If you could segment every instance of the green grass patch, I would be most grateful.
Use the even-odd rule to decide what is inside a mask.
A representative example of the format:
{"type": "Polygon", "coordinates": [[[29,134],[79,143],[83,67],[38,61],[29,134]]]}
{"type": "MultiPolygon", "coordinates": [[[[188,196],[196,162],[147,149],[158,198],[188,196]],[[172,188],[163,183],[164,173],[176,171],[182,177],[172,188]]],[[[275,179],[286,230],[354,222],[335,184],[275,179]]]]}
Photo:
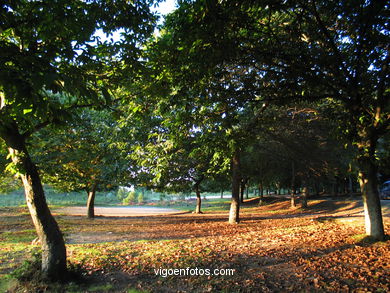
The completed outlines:
{"type": "MultiPolygon", "coordinates": [[[[50,188],[45,188],[45,195],[48,203],[50,207],[77,206],[82,206],[86,205],[87,200],[87,196],[86,192],[71,192],[65,193],[57,192],[50,188]]],[[[0,194],[0,207],[22,207],[26,206],[25,198],[23,189],[22,189],[6,194],[0,194]]],[[[95,200],[95,206],[113,206],[121,204],[120,200],[117,198],[116,193],[112,191],[113,192],[97,192],[95,200]]]]}
{"type": "Polygon", "coordinates": [[[17,285],[17,280],[14,278],[9,274],[0,274],[0,292],[8,292],[17,285]]]}
{"type": "MultiPolygon", "coordinates": [[[[183,211],[195,211],[196,205],[196,200],[172,200],[170,201],[162,201],[151,203],[149,204],[156,207],[167,208],[171,208],[183,211]]],[[[230,206],[230,199],[207,199],[202,198],[201,210],[204,212],[221,212],[229,210],[230,206]]]]}
{"type": "Polygon", "coordinates": [[[28,243],[32,241],[32,240],[36,238],[36,231],[33,229],[29,229],[27,230],[4,232],[0,234],[0,238],[3,243],[5,242],[12,243],[28,243]]]}

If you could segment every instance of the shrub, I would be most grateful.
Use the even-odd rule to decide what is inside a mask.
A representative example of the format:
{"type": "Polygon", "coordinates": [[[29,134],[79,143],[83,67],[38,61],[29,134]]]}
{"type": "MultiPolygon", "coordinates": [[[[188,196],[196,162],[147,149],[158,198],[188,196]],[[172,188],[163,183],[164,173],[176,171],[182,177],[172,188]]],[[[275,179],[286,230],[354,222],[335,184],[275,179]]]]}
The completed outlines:
{"type": "Polygon", "coordinates": [[[127,193],[125,189],[120,187],[119,187],[117,192],[117,196],[119,200],[122,200],[126,198],[127,197],[127,193]]]}
{"type": "Polygon", "coordinates": [[[136,193],[134,191],[130,191],[127,196],[128,197],[126,197],[122,200],[123,204],[127,205],[131,203],[134,203],[135,201],[136,193]]]}

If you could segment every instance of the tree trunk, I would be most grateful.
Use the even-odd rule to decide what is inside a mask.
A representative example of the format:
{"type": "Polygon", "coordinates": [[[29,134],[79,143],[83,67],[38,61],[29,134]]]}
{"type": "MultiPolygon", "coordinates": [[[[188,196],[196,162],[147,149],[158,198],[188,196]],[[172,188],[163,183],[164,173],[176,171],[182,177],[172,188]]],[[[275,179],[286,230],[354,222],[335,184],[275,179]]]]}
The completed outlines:
{"type": "Polygon", "coordinates": [[[239,219],[240,197],[240,180],[241,182],[240,173],[240,153],[238,149],[234,152],[231,165],[232,167],[232,197],[229,216],[229,223],[231,224],[235,224],[239,223],[239,219]]]}
{"type": "Polygon", "coordinates": [[[201,194],[200,190],[199,185],[197,182],[195,185],[195,189],[197,200],[195,213],[197,214],[201,214],[202,213],[201,210],[201,194]]]}
{"type": "Polygon", "coordinates": [[[221,197],[220,195],[221,199],[223,199],[223,196],[224,192],[225,191],[221,190],[221,197]]]}
{"type": "Polygon", "coordinates": [[[332,197],[337,197],[339,194],[339,181],[337,177],[335,177],[335,180],[333,184],[332,185],[332,197]]]}
{"type": "Polygon", "coordinates": [[[360,145],[359,149],[360,153],[358,161],[359,169],[359,182],[362,194],[364,207],[365,219],[365,224],[366,234],[377,240],[384,240],[385,237],[381,207],[380,199],[378,189],[378,185],[377,174],[378,168],[376,164],[375,152],[376,146],[376,140],[372,139],[368,139],[360,145]]]}
{"type": "Polygon", "coordinates": [[[13,162],[20,174],[23,183],[27,205],[34,225],[42,247],[42,272],[44,277],[51,280],[60,280],[65,278],[66,274],[66,249],[63,237],[57,223],[51,214],[47,204],[39,174],[35,165],[32,161],[27,150],[24,136],[19,133],[16,123],[12,122],[0,129],[1,137],[5,140],[13,162]]]}
{"type": "Polygon", "coordinates": [[[263,184],[261,181],[259,184],[259,188],[258,186],[260,195],[261,196],[265,195],[264,194],[263,188],[263,184]]]}
{"type": "Polygon", "coordinates": [[[302,190],[302,195],[301,204],[302,208],[306,208],[308,207],[307,200],[309,194],[309,190],[305,185],[302,190]]]}
{"type": "Polygon", "coordinates": [[[244,203],[244,195],[245,191],[246,181],[245,179],[241,179],[240,186],[240,203],[244,203]]]}
{"type": "Polygon", "coordinates": [[[292,162],[292,169],[291,186],[291,207],[294,208],[297,206],[296,199],[296,185],[295,178],[296,180],[295,168],[295,164],[296,163],[292,162]]]}
{"type": "Polygon", "coordinates": [[[262,183],[259,183],[258,187],[259,191],[260,197],[258,205],[260,206],[264,204],[264,197],[262,187],[263,189],[262,183]]]}
{"type": "Polygon", "coordinates": [[[87,190],[88,195],[87,206],[87,217],[91,219],[93,219],[95,216],[94,210],[94,206],[96,191],[97,183],[95,182],[90,189],[87,190]]]}
{"type": "Polygon", "coordinates": [[[317,198],[319,196],[320,192],[320,187],[318,183],[316,181],[314,184],[314,194],[317,198]]]}
{"type": "Polygon", "coordinates": [[[349,195],[353,195],[353,183],[351,175],[349,175],[348,178],[348,193],[349,195]]]}

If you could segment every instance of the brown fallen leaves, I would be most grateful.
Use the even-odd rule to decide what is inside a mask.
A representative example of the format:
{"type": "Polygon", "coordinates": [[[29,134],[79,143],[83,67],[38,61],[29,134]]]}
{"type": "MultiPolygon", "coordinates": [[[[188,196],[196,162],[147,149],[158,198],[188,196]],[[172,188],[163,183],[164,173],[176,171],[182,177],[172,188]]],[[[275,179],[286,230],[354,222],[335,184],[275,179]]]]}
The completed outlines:
{"type": "MultiPolygon", "coordinates": [[[[182,215],[129,218],[98,218],[92,221],[81,217],[59,217],[59,221],[68,241],[69,261],[82,264],[97,284],[111,284],[109,292],[122,292],[132,288],[153,292],[332,292],[390,292],[389,241],[374,243],[360,240],[364,230],[360,207],[354,203],[338,203],[332,202],[327,206],[326,201],[320,201],[316,209],[315,202],[309,210],[290,210],[287,203],[278,202],[264,207],[249,206],[248,212],[244,212],[242,222],[238,225],[227,225],[225,214],[182,215]],[[186,267],[208,269],[234,269],[234,275],[224,276],[156,276],[154,269],[186,269],[186,267]]],[[[386,232],[390,233],[389,219],[385,217],[386,232]]]]}

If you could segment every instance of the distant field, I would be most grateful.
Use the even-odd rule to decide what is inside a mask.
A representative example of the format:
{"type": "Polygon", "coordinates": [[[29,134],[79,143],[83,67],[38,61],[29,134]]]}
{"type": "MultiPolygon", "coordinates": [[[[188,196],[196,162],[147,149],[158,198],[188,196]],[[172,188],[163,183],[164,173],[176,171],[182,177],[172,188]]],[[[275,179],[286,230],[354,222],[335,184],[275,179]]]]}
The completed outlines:
{"type": "MultiPolygon", "coordinates": [[[[150,192],[149,191],[144,193],[144,204],[149,205],[165,207],[169,207],[181,210],[191,210],[195,208],[195,199],[194,195],[190,193],[185,195],[173,195],[150,192]]],[[[50,207],[71,206],[82,206],[86,205],[87,197],[87,192],[73,192],[63,193],[55,192],[52,188],[47,188],[45,191],[46,198],[50,207]]],[[[230,198],[227,194],[222,200],[219,194],[213,193],[204,194],[207,198],[205,201],[202,194],[203,206],[203,210],[208,211],[218,209],[227,210],[229,207],[230,198]]],[[[6,194],[0,194],[0,207],[22,207],[26,205],[24,195],[24,191],[22,189],[6,194]]],[[[115,191],[107,191],[105,192],[97,192],[95,203],[96,206],[112,206],[123,205],[122,201],[117,196],[115,191]]],[[[138,205],[140,203],[134,203],[138,205]]]]}
{"type": "MultiPolygon", "coordinates": [[[[50,206],[63,206],[84,205],[86,204],[87,196],[86,192],[80,192],[60,193],[54,192],[50,189],[45,192],[46,198],[50,206]]],[[[8,194],[0,194],[0,207],[12,207],[25,206],[24,190],[19,190],[8,194]]],[[[95,201],[96,205],[104,205],[108,206],[113,205],[117,205],[121,203],[114,192],[98,192],[95,201]]]]}

